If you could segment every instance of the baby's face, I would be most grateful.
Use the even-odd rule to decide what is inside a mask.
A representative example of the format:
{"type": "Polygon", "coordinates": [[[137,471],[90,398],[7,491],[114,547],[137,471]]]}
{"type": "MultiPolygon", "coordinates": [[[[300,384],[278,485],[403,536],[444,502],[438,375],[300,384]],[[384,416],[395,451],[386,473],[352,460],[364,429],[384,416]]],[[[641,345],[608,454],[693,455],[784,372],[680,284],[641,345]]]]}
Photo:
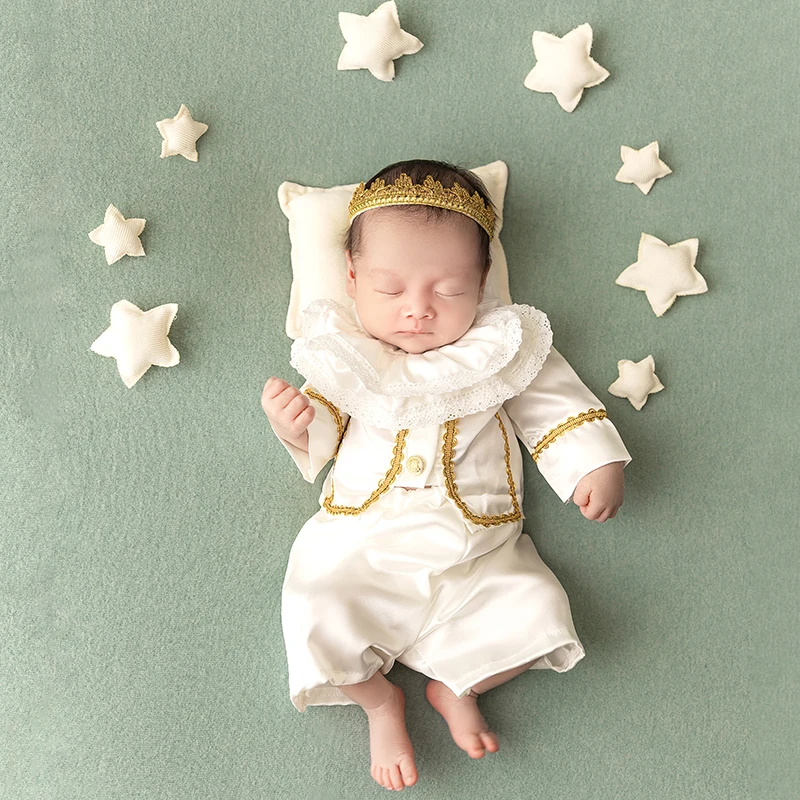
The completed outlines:
{"type": "Polygon", "coordinates": [[[366,212],[361,249],[354,262],[348,249],[347,293],[353,299],[360,322],[368,333],[409,353],[419,353],[451,343],[461,337],[471,327],[483,295],[482,265],[479,260],[479,231],[475,222],[464,215],[451,215],[446,220],[427,223],[379,208],[366,212]]]}

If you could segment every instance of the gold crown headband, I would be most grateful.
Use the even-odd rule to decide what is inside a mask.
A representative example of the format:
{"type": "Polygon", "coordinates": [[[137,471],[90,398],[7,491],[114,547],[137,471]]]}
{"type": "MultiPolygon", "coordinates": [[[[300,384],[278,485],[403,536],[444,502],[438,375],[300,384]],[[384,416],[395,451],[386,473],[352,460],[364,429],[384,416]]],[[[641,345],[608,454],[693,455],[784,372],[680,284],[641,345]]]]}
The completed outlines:
{"type": "Polygon", "coordinates": [[[468,191],[455,181],[452,188],[444,188],[441,182],[428,175],[421,184],[414,184],[406,173],[402,173],[393,184],[387,186],[380,177],[372,182],[370,189],[366,189],[363,181],[355,190],[348,207],[350,222],[360,213],[373,208],[394,205],[426,205],[449,209],[468,216],[478,223],[493,240],[495,219],[493,210],[486,205],[477,190],[471,197],[468,191]]]}

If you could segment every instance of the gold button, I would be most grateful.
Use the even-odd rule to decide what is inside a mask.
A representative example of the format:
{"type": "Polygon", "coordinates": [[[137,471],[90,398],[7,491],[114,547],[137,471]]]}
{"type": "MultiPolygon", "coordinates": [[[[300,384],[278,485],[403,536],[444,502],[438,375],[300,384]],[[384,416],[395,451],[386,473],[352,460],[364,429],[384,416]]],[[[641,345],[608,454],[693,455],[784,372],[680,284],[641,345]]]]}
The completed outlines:
{"type": "Polygon", "coordinates": [[[409,472],[413,475],[421,475],[425,468],[425,463],[423,458],[415,455],[408,458],[406,462],[406,466],[409,472]]]}

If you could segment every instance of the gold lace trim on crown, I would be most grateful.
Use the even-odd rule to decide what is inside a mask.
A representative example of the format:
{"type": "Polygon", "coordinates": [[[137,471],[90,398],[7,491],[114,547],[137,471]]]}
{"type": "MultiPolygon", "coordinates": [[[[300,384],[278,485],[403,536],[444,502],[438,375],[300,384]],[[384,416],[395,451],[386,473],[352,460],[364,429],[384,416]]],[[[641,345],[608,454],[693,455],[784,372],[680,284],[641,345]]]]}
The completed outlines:
{"type": "MultiPolygon", "coordinates": [[[[396,435],[391,465],[385,476],[378,486],[367,499],[359,507],[334,505],[334,475],[336,459],[338,455],[339,445],[334,456],[334,466],[331,473],[331,492],[323,501],[324,508],[332,514],[358,515],[376,501],[391,487],[402,467],[403,451],[406,437],[410,429],[401,429],[396,435]]],[[[349,424],[342,437],[343,438],[349,428],[349,424]]]]}
{"type": "Polygon", "coordinates": [[[570,430],[575,428],[589,421],[599,420],[607,417],[607,413],[605,409],[597,410],[591,407],[589,410],[573,417],[569,417],[568,419],[552,429],[536,443],[532,450],[531,455],[534,461],[538,461],[542,451],[548,448],[551,443],[559,436],[570,430]]]}
{"type": "Polygon", "coordinates": [[[333,417],[337,427],[337,441],[336,452],[337,452],[344,434],[344,428],[341,415],[337,407],[318,392],[312,388],[308,387],[303,392],[308,396],[316,400],[327,408],[333,417]]]}
{"type": "Polygon", "coordinates": [[[509,493],[512,501],[513,511],[502,514],[492,515],[477,515],[472,512],[458,494],[453,467],[453,450],[457,440],[457,427],[458,419],[450,420],[445,423],[445,429],[442,453],[442,462],[447,491],[465,517],[474,523],[489,526],[504,524],[521,518],[522,514],[517,500],[516,489],[511,468],[510,457],[510,450],[506,430],[498,411],[495,416],[499,423],[504,443],[504,454],[509,493]]]}
{"type": "Polygon", "coordinates": [[[441,182],[428,175],[421,184],[415,184],[406,173],[402,173],[393,184],[386,185],[383,179],[376,178],[368,190],[362,181],[355,190],[348,206],[349,221],[362,212],[373,208],[394,205],[425,205],[445,208],[465,215],[476,221],[487,233],[491,241],[494,235],[495,218],[493,210],[487,205],[477,191],[472,195],[455,180],[451,188],[444,188],[441,182]]]}

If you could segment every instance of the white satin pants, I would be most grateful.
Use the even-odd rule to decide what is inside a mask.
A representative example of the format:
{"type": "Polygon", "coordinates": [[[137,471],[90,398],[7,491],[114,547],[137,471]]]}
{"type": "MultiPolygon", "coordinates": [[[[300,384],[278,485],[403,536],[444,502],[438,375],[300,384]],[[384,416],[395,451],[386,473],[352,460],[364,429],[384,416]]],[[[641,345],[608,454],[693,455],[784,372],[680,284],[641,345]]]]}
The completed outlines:
{"type": "Polygon", "coordinates": [[[322,507],[301,529],[291,549],[282,591],[282,625],[288,661],[290,699],[300,712],[310,705],[337,705],[354,703],[338,686],[368,680],[378,669],[387,674],[396,660],[448,686],[460,698],[483,679],[533,660],[532,668],[566,672],[586,655],[573,625],[567,594],[553,572],[545,565],[520,520],[472,533],[442,486],[412,490],[395,486],[359,515],[331,515],[322,507]]]}

